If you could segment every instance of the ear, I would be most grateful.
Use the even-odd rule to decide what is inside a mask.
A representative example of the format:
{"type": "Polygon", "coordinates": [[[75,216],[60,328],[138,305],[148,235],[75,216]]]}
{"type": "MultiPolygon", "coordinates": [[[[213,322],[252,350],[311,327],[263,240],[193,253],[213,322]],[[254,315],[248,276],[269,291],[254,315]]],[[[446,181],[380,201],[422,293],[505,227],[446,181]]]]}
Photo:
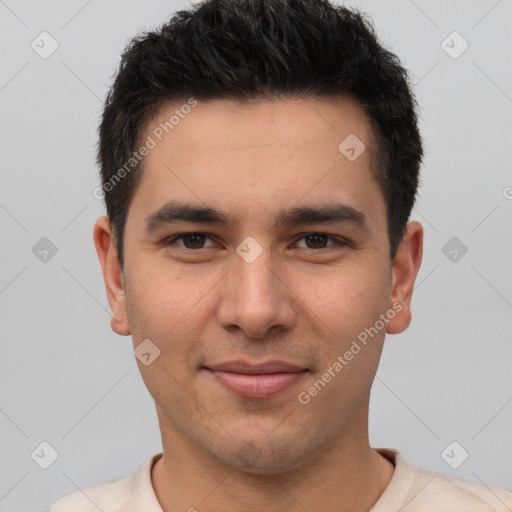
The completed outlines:
{"type": "Polygon", "coordinates": [[[103,216],[96,221],[93,234],[96,249],[102,269],[109,304],[113,313],[111,320],[111,327],[113,331],[120,335],[127,335],[131,334],[127,316],[123,275],[114,242],[114,238],[110,223],[109,217],[103,216]]]}
{"type": "Polygon", "coordinates": [[[411,309],[410,305],[415,281],[421,264],[423,251],[423,227],[418,221],[412,221],[407,224],[407,230],[405,235],[397,250],[393,263],[392,272],[392,289],[390,307],[398,312],[387,324],[386,332],[390,334],[396,334],[404,331],[410,325],[411,319],[411,309]],[[402,305],[400,310],[398,305],[402,305]],[[394,308],[391,307],[395,304],[394,308]]]}

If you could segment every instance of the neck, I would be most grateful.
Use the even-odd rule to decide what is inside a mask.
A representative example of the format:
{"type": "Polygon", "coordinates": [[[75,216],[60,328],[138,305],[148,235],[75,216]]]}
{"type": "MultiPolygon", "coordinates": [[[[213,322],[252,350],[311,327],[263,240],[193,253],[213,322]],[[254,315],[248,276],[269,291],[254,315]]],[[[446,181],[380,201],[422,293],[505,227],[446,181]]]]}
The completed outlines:
{"type": "Polygon", "coordinates": [[[368,512],[378,500],[389,483],[395,466],[369,446],[366,428],[357,423],[351,430],[356,436],[349,433],[324,451],[304,461],[300,466],[281,473],[266,474],[243,471],[228,467],[213,459],[193,445],[187,437],[173,428],[169,420],[159,416],[163,445],[163,455],[154,466],[152,472],[152,484],[163,511],[186,510],[204,512],[248,512],[264,510],[270,512],[286,510],[292,512],[308,510],[336,510],[340,512],[368,512]]]}

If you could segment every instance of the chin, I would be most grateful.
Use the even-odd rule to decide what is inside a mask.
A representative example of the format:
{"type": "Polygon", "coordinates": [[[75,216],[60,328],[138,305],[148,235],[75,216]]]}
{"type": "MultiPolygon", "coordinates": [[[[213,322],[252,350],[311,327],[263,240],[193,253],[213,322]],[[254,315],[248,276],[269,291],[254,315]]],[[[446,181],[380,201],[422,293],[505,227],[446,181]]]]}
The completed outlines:
{"type": "Polygon", "coordinates": [[[216,458],[224,465],[238,471],[256,475],[268,475],[283,474],[295,469],[304,463],[304,454],[299,443],[289,443],[289,440],[279,440],[275,439],[271,442],[267,437],[257,441],[249,441],[241,442],[236,449],[233,442],[229,448],[221,454],[216,453],[216,458]]]}

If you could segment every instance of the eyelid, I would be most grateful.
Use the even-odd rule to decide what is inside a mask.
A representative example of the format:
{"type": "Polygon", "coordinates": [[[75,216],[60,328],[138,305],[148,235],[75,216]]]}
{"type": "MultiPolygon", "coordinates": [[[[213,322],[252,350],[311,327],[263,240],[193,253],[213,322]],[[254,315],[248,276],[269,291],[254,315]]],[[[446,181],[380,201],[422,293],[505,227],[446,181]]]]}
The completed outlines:
{"type": "MultiPolygon", "coordinates": [[[[333,241],[334,243],[323,248],[313,249],[305,247],[299,249],[305,249],[314,252],[319,252],[332,250],[333,248],[347,246],[351,245],[350,242],[342,237],[322,232],[312,231],[297,234],[293,243],[294,244],[298,243],[301,240],[310,235],[319,235],[324,236],[333,241]]],[[[176,234],[166,238],[161,244],[166,247],[173,245],[176,241],[181,240],[186,236],[191,235],[203,235],[211,239],[215,238],[215,236],[206,232],[185,232],[176,234]]],[[[213,246],[204,247],[197,249],[190,249],[183,246],[179,246],[181,249],[192,252],[198,252],[213,246]]]]}

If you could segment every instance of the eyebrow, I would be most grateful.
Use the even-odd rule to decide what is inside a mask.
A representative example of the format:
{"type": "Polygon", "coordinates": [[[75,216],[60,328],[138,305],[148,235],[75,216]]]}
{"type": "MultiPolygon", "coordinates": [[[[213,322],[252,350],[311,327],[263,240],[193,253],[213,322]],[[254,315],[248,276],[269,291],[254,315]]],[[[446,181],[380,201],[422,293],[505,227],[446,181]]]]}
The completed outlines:
{"type": "MultiPolygon", "coordinates": [[[[349,205],[339,203],[322,205],[311,205],[296,207],[286,210],[282,209],[276,215],[273,229],[281,225],[312,224],[333,224],[337,223],[353,225],[363,231],[368,231],[368,220],[363,212],[349,205]]],[[[156,211],[147,216],[145,221],[146,231],[150,233],[165,225],[177,222],[186,222],[202,224],[219,224],[231,228],[234,222],[231,216],[215,208],[179,202],[172,199],[156,211]]]]}

